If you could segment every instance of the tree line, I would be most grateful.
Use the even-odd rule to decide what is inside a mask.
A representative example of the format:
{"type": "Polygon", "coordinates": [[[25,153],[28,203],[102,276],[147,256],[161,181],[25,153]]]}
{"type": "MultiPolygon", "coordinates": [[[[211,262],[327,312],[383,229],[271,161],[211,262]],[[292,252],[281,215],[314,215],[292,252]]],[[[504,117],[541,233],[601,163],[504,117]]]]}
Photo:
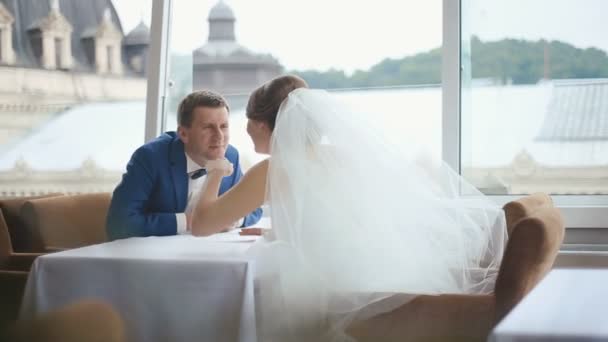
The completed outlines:
{"type": "MultiPolygon", "coordinates": [[[[561,41],[548,41],[544,40],[532,41],[516,39],[506,39],[485,42],[474,36],[470,42],[469,48],[462,51],[470,51],[470,58],[472,77],[487,79],[499,84],[533,84],[542,79],[603,78],[608,77],[608,57],[605,51],[595,48],[582,49],[561,41]]],[[[387,58],[374,65],[368,70],[358,70],[348,76],[344,71],[337,69],[322,71],[317,70],[291,71],[305,79],[313,88],[349,88],[436,84],[441,83],[441,50],[437,48],[429,51],[397,59],[387,58]]]]}

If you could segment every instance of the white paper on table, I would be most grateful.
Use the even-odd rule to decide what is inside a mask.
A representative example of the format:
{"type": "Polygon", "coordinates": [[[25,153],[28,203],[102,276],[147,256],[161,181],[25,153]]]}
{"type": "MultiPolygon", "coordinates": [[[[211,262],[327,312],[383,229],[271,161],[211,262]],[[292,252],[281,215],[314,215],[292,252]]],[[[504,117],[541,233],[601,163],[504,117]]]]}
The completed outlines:
{"type": "Polygon", "coordinates": [[[263,228],[270,229],[271,227],[271,221],[270,217],[264,216],[259,221],[259,222],[249,227],[244,227],[247,228],[263,228]]]}

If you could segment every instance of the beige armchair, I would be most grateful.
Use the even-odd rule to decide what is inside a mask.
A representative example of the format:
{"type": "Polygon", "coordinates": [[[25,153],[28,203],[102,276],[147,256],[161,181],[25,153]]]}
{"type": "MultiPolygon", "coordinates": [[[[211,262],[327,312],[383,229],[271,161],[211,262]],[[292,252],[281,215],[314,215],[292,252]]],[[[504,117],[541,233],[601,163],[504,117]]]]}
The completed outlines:
{"type": "MultiPolygon", "coordinates": [[[[30,268],[35,258],[47,252],[105,242],[105,219],[110,200],[110,193],[80,195],[9,199],[0,201],[0,270],[0,325],[9,321],[16,319],[30,268]],[[13,247],[13,241],[17,241],[22,250],[36,251],[36,253],[14,252],[13,247]]],[[[52,326],[41,325],[48,328],[52,326]]],[[[41,341],[46,339],[37,339],[41,341]]],[[[58,341],[62,339],[53,339],[58,341]]]]}
{"type": "Polygon", "coordinates": [[[111,193],[95,193],[28,200],[23,206],[20,213],[28,229],[34,238],[35,249],[54,251],[85,246],[105,242],[106,238],[105,221],[111,198],[111,193]]]}
{"type": "Polygon", "coordinates": [[[543,278],[552,266],[564,237],[564,225],[559,211],[551,205],[540,207],[534,212],[525,211],[526,217],[520,218],[512,229],[498,274],[494,293],[489,295],[452,295],[448,294],[435,296],[422,295],[394,310],[351,325],[347,331],[359,341],[485,341],[493,327],[543,278]]]}

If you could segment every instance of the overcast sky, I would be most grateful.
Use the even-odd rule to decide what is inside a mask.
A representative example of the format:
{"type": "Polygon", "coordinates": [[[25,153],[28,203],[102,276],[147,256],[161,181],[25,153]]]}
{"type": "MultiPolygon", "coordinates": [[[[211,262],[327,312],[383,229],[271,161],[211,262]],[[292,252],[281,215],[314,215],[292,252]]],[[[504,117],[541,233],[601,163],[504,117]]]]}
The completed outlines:
{"type": "MultiPolygon", "coordinates": [[[[356,69],[365,69],[387,57],[397,58],[425,51],[440,46],[442,37],[442,0],[384,0],[364,1],[342,0],[224,0],[233,10],[237,18],[236,35],[238,42],[254,51],[271,53],[288,69],[312,69],[325,70],[332,67],[350,72],[356,69]]],[[[485,40],[494,40],[509,37],[536,40],[541,38],[562,40],[583,48],[594,46],[608,51],[608,22],[604,17],[608,11],[608,0],[465,0],[464,14],[471,26],[471,31],[485,40]]],[[[174,53],[188,53],[204,44],[208,34],[207,16],[211,7],[216,4],[217,0],[174,0],[171,48],[174,53]]],[[[126,33],[142,20],[150,24],[151,0],[113,0],[126,33]]]]}

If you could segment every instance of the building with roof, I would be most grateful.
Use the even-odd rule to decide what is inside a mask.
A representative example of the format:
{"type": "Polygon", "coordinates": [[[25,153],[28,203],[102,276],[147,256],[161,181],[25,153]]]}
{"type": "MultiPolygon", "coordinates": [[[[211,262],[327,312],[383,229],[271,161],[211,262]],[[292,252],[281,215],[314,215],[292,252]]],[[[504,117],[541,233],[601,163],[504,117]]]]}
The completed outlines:
{"type": "MultiPolygon", "coordinates": [[[[608,194],[608,138],[605,134],[608,111],[605,93],[608,89],[608,80],[553,81],[535,85],[487,86],[476,88],[474,102],[476,106],[473,115],[474,129],[463,134],[464,138],[473,137],[470,145],[463,139],[463,173],[468,181],[488,194],[520,194],[540,191],[557,194],[608,194]],[[577,131],[561,125],[561,121],[580,120],[577,131]]],[[[77,193],[112,191],[119,181],[132,152],[142,143],[144,134],[145,101],[87,103],[75,106],[52,116],[24,137],[0,150],[0,197],[34,195],[54,192],[77,193]]],[[[379,113],[379,120],[386,120],[387,135],[403,138],[406,145],[436,135],[441,118],[440,106],[442,93],[440,88],[407,88],[382,90],[343,91],[333,93],[347,103],[366,112],[379,113]]],[[[258,160],[246,130],[247,121],[243,107],[230,112],[231,142],[239,149],[241,165],[245,167],[258,160]]],[[[441,142],[439,137],[425,153],[441,154],[441,142]]]]}
{"type": "MultiPolygon", "coordinates": [[[[520,194],[537,192],[556,193],[569,195],[592,194],[608,194],[608,79],[551,80],[549,100],[541,126],[530,143],[518,152],[514,151],[509,155],[516,155],[510,163],[482,167],[476,166],[462,171],[476,186],[489,193],[520,194]]],[[[527,123],[526,119],[517,121],[522,131],[527,123]]],[[[510,130],[516,135],[517,126],[510,130]]]]}
{"type": "Polygon", "coordinates": [[[248,94],[257,86],[281,74],[284,69],[272,55],[256,53],[238,43],[235,34],[235,25],[236,17],[233,11],[224,1],[220,0],[210,11],[208,16],[209,34],[207,43],[193,52],[193,89],[209,89],[217,91],[225,95],[248,94]]]}
{"type": "Polygon", "coordinates": [[[0,0],[0,77],[3,81],[0,85],[0,145],[17,139],[46,120],[53,114],[80,103],[95,101],[114,101],[144,99],[146,94],[145,65],[149,32],[141,25],[125,36],[118,16],[111,0],[0,0]]]}

